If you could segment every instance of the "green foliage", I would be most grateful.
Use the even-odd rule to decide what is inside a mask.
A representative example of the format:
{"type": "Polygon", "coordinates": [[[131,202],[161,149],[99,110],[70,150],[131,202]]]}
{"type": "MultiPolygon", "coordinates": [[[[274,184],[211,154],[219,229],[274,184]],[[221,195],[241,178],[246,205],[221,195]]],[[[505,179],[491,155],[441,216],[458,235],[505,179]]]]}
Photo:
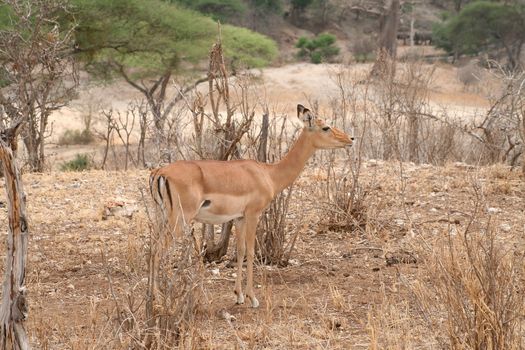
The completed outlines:
{"type": "Polygon", "coordinates": [[[246,10],[245,4],[240,0],[172,0],[171,3],[178,3],[183,5],[189,8],[210,16],[214,19],[223,22],[227,21],[228,19],[241,14],[246,10]]]}
{"type": "Polygon", "coordinates": [[[413,12],[414,8],[414,4],[410,3],[411,2],[406,2],[401,4],[401,12],[404,14],[409,14],[413,12]]]}
{"type": "Polygon", "coordinates": [[[95,139],[93,134],[90,130],[86,129],[82,130],[75,129],[75,130],[68,129],[59,137],[58,144],[61,145],[84,145],[92,143],[95,139]]]}
{"type": "Polygon", "coordinates": [[[525,38],[525,5],[509,5],[497,2],[475,1],[465,6],[457,15],[445,17],[445,21],[434,26],[433,31],[434,40],[437,46],[457,55],[466,54],[476,54],[480,52],[503,48],[509,52],[509,61],[518,57],[525,38]]]}
{"type": "Polygon", "coordinates": [[[263,11],[266,11],[274,13],[281,13],[283,9],[283,5],[281,0],[250,0],[250,2],[254,7],[263,11]]]}
{"type": "Polygon", "coordinates": [[[2,3],[0,5],[0,30],[4,30],[9,28],[11,26],[12,14],[12,9],[9,5],[2,3]]]}
{"type": "Polygon", "coordinates": [[[307,7],[312,4],[313,0],[291,0],[292,7],[295,9],[303,10],[307,7]]]}
{"type": "Polygon", "coordinates": [[[331,59],[335,56],[339,54],[340,50],[335,44],[336,39],[334,35],[326,33],[323,33],[312,39],[309,39],[305,37],[300,37],[295,46],[300,49],[298,54],[300,58],[309,58],[311,62],[316,64],[327,61],[331,59]]]}
{"type": "Polygon", "coordinates": [[[73,160],[62,163],[60,167],[62,171],[80,171],[87,170],[91,168],[91,161],[88,154],[77,154],[73,160]]]}
{"type": "MultiPolygon", "coordinates": [[[[197,63],[206,58],[211,47],[217,36],[217,25],[213,20],[194,11],[182,8],[161,0],[72,0],[76,6],[76,18],[78,22],[76,40],[83,59],[87,61],[91,70],[108,78],[118,64],[134,70],[136,77],[162,74],[168,70],[172,71],[181,67],[180,62],[197,63]]],[[[277,45],[270,39],[262,35],[244,29],[222,24],[222,36],[226,51],[250,66],[265,66],[277,56],[277,45]]]]}

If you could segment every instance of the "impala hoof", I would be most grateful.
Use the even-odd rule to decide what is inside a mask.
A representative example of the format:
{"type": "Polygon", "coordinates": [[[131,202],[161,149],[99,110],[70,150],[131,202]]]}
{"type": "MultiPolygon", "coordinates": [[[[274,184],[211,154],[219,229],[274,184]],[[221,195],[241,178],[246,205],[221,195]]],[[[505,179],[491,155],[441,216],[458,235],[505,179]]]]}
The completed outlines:
{"type": "Polygon", "coordinates": [[[245,303],[245,299],[243,294],[237,294],[236,292],[237,296],[236,304],[243,304],[245,303]]]}
{"type": "Polygon", "coordinates": [[[257,298],[253,297],[250,297],[252,304],[252,308],[258,308],[259,306],[259,300],[258,302],[257,298]]]}

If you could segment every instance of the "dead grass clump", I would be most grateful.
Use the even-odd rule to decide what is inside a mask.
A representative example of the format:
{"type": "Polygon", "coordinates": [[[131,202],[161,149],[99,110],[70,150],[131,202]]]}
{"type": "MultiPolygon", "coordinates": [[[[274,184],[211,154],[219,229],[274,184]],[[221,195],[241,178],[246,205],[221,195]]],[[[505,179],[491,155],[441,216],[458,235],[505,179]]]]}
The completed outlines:
{"type": "Polygon", "coordinates": [[[425,245],[423,250],[424,258],[427,263],[428,275],[433,277],[424,281],[420,279],[416,284],[419,304],[437,337],[442,337],[443,346],[455,349],[521,349],[525,341],[523,313],[525,309],[525,301],[523,297],[524,265],[523,253],[515,249],[512,243],[513,237],[504,237],[494,228],[493,219],[489,216],[483,225],[479,216],[483,206],[478,193],[471,220],[459,234],[455,227],[450,227],[438,237],[432,245],[425,245]]]}
{"type": "Polygon", "coordinates": [[[326,208],[325,223],[329,230],[347,230],[352,231],[360,229],[364,229],[368,221],[368,204],[370,191],[360,185],[355,177],[353,178],[347,175],[342,177],[342,179],[333,178],[327,185],[328,197],[329,202],[326,208]]]}
{"type": "Polygon", "coordinates": [[[488,172],[489,177],[493,179],[504,180],[508,180],[512,178],[512,170],[513,169],[506,165],[500,164],[495,164],[491,166],[486,169],[488,172]]]}
{"type": "Polygon", "coordinates": [[[370,342],[369,349],[387,349],[391,350],[402,349],[411,349],[420,348],[429,349],[438,348],[436,340],[431,337],[423,336],[426,332],[424,328],[424,321],[419,317],[415,317],[410,303],[406,300],[396,301],[386,296],[386,292],[383,284],[383,299],[380,304],[372,306],[369,312],[366,327],[370,342]]]}

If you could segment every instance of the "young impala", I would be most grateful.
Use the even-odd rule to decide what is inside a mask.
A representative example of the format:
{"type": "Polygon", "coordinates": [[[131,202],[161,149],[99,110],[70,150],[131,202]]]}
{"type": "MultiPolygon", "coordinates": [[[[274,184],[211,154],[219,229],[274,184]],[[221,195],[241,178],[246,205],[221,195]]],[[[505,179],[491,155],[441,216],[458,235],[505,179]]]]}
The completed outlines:
{"type": "Polygon", "coordinates": [[[282,160],[274,164],[262,163],[252,160],[216,161],[212,160],[180,161],[152,171],[150,178],[150,187],[151,193],[159,209],[168,216],[168,228],[180,237],[184,225],[196,221],[209,224],[221,224],[234,219],[237,238],[237,276],[235,287],[238,305],[244,303],[244,295],[242,291],[242,267],[245,254],[247,255],[247,271],[246,296],[250,299],[252,307],[258,307],[259,303],[255,296],[253,288],[253,268],[256,228],[260,216],[275,196],[292,183],[299,175],[308,160],[317,149],[328,149],[341,148],[352,145],[352,138],[340,130],[326,125],[323,121],[318,119],[305,107],[297,105],[298,117],[303,120],[305,125],[299,137],[290,151],[282,160]]]}

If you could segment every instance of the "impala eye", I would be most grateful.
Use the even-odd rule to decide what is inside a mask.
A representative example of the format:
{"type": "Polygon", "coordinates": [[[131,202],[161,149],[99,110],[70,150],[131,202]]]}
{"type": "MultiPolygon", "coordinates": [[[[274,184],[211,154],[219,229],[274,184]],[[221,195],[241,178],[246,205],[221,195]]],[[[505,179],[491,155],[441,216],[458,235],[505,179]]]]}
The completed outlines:
{"type": "Polygon", "coordinates": [[[323,131],[327,131],[330,130],[330,127],[327,126],[322,128],[323,131]]]}

